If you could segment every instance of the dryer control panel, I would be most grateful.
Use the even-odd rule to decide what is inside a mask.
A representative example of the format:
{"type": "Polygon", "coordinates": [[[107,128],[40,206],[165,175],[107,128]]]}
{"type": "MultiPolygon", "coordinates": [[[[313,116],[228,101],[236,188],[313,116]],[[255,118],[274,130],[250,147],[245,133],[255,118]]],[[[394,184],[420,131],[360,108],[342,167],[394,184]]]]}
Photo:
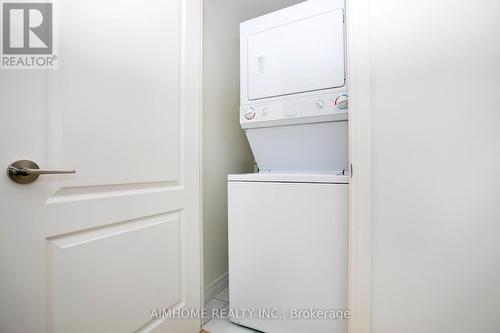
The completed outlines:
{"type": "Polygon", "coordinates": [[[340,93],[322,94],[264,103],[247,105],[240,108],[240,123],[243,128],[249,128],[264,127],[316,122],[321,121],[342,121],[347,120],[348,106],[348,96],[346,92],[338,92],[340,93]]]}

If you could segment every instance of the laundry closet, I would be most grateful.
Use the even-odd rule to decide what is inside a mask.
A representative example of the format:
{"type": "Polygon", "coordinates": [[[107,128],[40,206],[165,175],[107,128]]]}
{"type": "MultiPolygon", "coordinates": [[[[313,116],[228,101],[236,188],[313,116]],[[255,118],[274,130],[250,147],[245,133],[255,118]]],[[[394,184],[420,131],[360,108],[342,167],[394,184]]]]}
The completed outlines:
{"type": "MultiPolygon", "coordinates": [[[[279,320],[270,320],[257,315],[247,318],[231,318],[234,323],[269,333],[294,332],[341,333],[347,330],[346,320],[330,319],[314,321],[304,318],[291,318],[287,312],[292,309],[347,309],[348,219],[349,199],[348,112],[348,96],[346,58],[345,2],[341,0],[309,0],[242,21],[237,35],[239,42],[238,68],[239,104],[230,111],[233,122],[225,124],[232,128],[241,127],[241,140],[248,142],[256,166],[253,171],[227,170],[227,220],[229,308],[235,311],[239,309],[277,309],[283,317],[279,320]]],[[[206,243],[205,251],[212,246],[206,243]]]]}

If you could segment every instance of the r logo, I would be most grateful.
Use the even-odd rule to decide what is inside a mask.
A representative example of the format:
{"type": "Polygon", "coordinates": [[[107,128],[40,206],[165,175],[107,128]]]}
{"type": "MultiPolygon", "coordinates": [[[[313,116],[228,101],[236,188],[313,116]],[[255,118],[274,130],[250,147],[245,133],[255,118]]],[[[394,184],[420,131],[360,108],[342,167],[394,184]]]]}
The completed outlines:
{"type": "Polygon", "coordinates": [[[9,2],[3,4],[3,54],[52,54],[53,48],[52,3],[19,3],[9,2]]]}

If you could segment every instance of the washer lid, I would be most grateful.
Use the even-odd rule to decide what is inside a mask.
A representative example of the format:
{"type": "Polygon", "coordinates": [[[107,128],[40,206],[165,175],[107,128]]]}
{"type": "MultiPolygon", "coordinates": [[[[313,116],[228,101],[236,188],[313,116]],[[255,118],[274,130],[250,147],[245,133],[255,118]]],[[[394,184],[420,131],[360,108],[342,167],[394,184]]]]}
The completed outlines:
{"type": "Polygon", "coordinates": [[[240,174],[236,174],[228,175],[228,182],[271,182],[294,183],[318,183],[341,184],[349,184],[349,177],[342,174],[342,172],[336,173],[291,173],[269,172],[260,172],[262,173],[240,174]]]}

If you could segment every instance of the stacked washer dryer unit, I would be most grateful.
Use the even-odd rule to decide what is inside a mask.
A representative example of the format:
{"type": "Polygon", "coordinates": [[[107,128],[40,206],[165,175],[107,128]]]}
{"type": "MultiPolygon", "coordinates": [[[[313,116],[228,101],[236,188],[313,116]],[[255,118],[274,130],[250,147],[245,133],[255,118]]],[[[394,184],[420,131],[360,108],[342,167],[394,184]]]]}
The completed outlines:
{"type": "Polygon", "coordinates": [[[228,176],[229,268],[230,309],[256,309],[252,316],[232,316],[232,322],[269,333],[346,333],[346,320],[307,318],[312,309],[324,311],[347,309],[347,301],[348,170],[347,96],[345,54],[345,4],[343,0],[309,0],[294,6],[244,22],[240,26],[241,48],[241,98],[240,121],[248,139],[260,173],[228,176]]]}

